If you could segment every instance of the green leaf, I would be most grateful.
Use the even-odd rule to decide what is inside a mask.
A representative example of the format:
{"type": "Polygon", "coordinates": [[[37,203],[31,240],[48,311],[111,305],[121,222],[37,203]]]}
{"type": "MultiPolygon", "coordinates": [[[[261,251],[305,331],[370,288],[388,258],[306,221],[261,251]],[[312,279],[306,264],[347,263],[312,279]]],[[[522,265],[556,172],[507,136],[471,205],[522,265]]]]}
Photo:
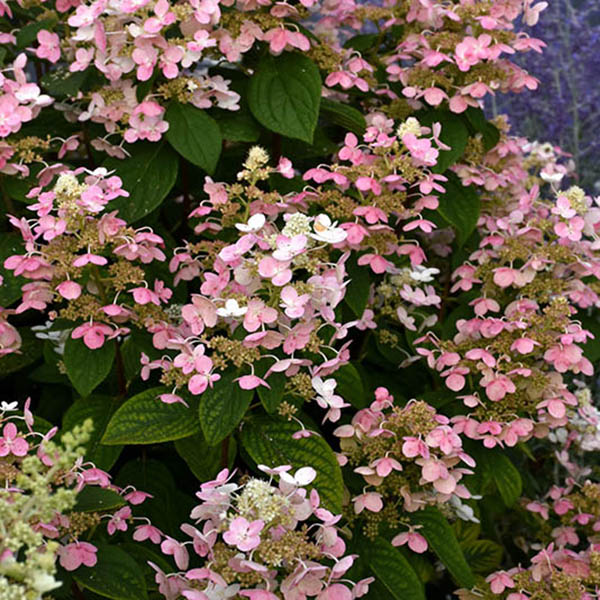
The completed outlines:
{"type": "Polygon", "coordinates": [[[480,534],[481,528],[480,523],[468,522],[461,519],[457,519],[452,526],[458,541],[463,546],[465,544],[476,540],[480,534]]]}
{"type": "Polygon", "coordinates": [[[16,34],[16,46],[18,50],[22,50],[27,46],[35,42],[39,31],[46,29],[51,29],[56,23],[56,19],[52,18],[53,19],[46,19],[32,22],[20,28],[16,34]]]}
{"type": "Polygon", "coordinates": [[[86,486],[77,496],[77,500],[73,510],[80,512],[88,512],[112,510],[124,506],[126,502],[123,497],[112,490],[95,486],[86,486]]]}
{"type": "Polygon", "coordinates": [[[476,227],[480,212],[480,200],[478,195],[472,186],[464,187],[455,176],[449,176],[448,181],[444,183],[445,193],[439,196],[439,206],[437,210],[448,223],[453,226],[457,233],[457,239],[460,246],[465,242],[476,227]]]}
{"type": "Polygon", "coordinates": [[[333,123],[342,127],[354,133],[360,137],[366,129],[366,121],[361,112],[352,107],[342,103],[325,98],[321,98],[320,113],[333,123]]]}
{"type": "Polygon", "coordinates": [[[485,151],[489,151],[499,142],[500,136],[500,132],[494,124],[486,120],[483,110],[479,108],[470,107],[465,111],[464,115],[474,132],[481,133],[485,151]]]}
{"type": "Polygon", "coordinates": [[[91,568],[83,566],[74,571],[72,576],[79,585],[97,594],[113,600],[147,600],[146,584],[138,563],[124,551],[116,546],[105,544],[94,544],[98,547],[97,558],[97,564],[91,568]]]}
{"type": "Polygon", "coordinates": [[[200,167],[209,173],[213,174],[220,156],[222,145],[221,131],[216,121],[206,114],[206,112],[191,105],[172,102],[166,112],[165,118],[169,123],[169,128],[166,133],[167,140],[176,151],[190,162],[200,167]]]}
{"type": "Polygon", "coordinates": [[[428,507],[410,515],[412,522],[422,527],[418,530],[426,539],[430,547],[436,554],[456,581],[463,587],[472,588],[475,583],[474,576],[452,529],[445,517],[436,508],[428,507]]]}
{"type": "Polygon", "coordinates": [[[369,564],[377,580],[385,586],[391,598],[398,600],[425,600],[425,596],[423,584],[402,553],[383,538],[378,538],[368,550],[369,564]]]}
{"type": "Polygon", "coordinates": [[[340,395],[346,401],[351,403],[353,407],[361,409],[366,407],[370,403],[371,399],[367,397],[360,375],[355,365],[351,363],[347,363],[335,371],[332,376],[337,382],[335,393],[340,395]]]}
{"type": "Polygon", "coordinates": [[[577,315],[575,318],[580,321],[583,328],[589,331],[594,335],[594,339],[588,339],[583,347],[584,354],[588,360],[594,363],[600,360],[600,321],[596,312],[590,316],[581,311],[577,315]]]}
{"type": "Polygon", "coordinates": [[[424,115],[418,117],[421,124],[430,127],[437,122],[441,124],[440,140],[449,146],[450,150],[441,150],[436,164],[431,170],[436,173],[443,173],[449,167],[457,162],[462,156],[464,152],[468,141],[469,133],[466,125],[461,117],[449,111],[439,110],[429,111],[424,115]]]}
{"type": "Polygon", "coordinates": [[[372,49],[374,45],[378,40],[379,34],[373,33],[375,34],[359,34],[352,37],[346,40],[343,45],[344,48],[351,48],[361,53],[365,52],[372,49]]]}
{"type": "Polygon", "coordinates": [[[0,235],[0,273],[3,278],[3,282],[0,286],[0,306],[7,307],[20,298],[22,294],[20,287],[28,281],[23,278],[14,276],[13,271],[4,268],[3,265],[5,260],[10,256],[17,254],[24,254],[24,248],[20,237],[12,233],[4,234],[0,235]]]}
{"type": "Polygon", "coordinates": [[[122,446],[105,446],[100,443],[108,424],[118,405],[117,400],[107,396],[93,396],[80,399],[71,405],[64,415],[62,424],[63,430],[69,430],[89,418],[93,420],[94,428],[85,447],[85,458],[104,470],[108,470],[114,465],[122,450],[122,446]]]}
{"type": "Polygon", "coordinates": [[[69,379],[79,394],[83,397],[87,396],[107,377],[111,370],[115,355],[115,341],[107,340],[102,347],[95,350],[89,349],[81,339],[73,339],[70,332],[65,345],[63,359],[69,379]]]}
{"type": "Polygon", "coordinates": [[[522,480],[519,471],[514,465],[510,459],[503,451],[495,449],[482,449],[477,456],[477,461],[484,469],[488,471],[496,486],[505,505],[508,507],[512,506],[520,497],[522,493],[522,480]]]}
{"type": "Polygon", "coordinates": [[[219,446],[209,446],[203,434],[199,432],[191,436],[184,438],[175,441],[175,447],[177,452],[184,460],[194,475],[201,481],[207,481],[213,478],[217,474],[220,469],[221,449],[219,446]]]}
{"type": "Polygon", "coordinates": [[[463,552],[472,570],[477,573],[487,574],[498,568],[502,560],[503,550],[502,546],[490,540],[473,540],[462,545],[463,552]]]}
{"type": "Polygon", "coordinates": [[[285,53],[277,57],[267,55],[261,59],[256,72],[250,80],[248,100],[252,113],[261,124],[270,130],[288,137],[312,143],[314,132],[317,124],[322,84],[318,68],[310,59],[298,53],[285,53]]]}
{"type": "Polygon", "coordinates": [[[199,415],[201,428],[209,445],[216,445],[228,436],[240,422],[247,410],[253,397],[253,391],[241,389],[238,383],[234,381],[236,374],[230,373],[223,376],[212,388],[208,388],[201,396],[199,407],[199,415]]]}
{"type": "Polygon", "coordinates": [[[21,328],[19,332],[22,342],[19,352],[10,353],[0,357],[0,378],[19,371],[37,361],[42,355],[43,346],[40,340],[36,338],[33,332],[26,328],[21,328]]]}
{"type": "Polygon", "coordinates": [[[272,414],[277,410],[284,396],[287,379],[284,373],[280,373],[274,372],[269,376],[267,381],[270,387],[270,389],[260,385],[257,390],[261,402],[267,413],[272,414]]]}
{"type": "Polygon", "coordinates": [[[144,217],[160,205],[174,185],[177,177],[178,167],[178,156],[167,144],[161,143],[139,142],[127,149],[132,155],[125,160],[109,158],[105,161],[103,166],[110,170],[115,170],[117,175],[122,179],[124,189],[129,192],[129,197],[121,197],[114,199],[111,203],[111,210],[119,209],[119,217],[124,219],[130,224],[144,217]]]}
{"type": "Polygon", "coordinates": [[[66,68],[60,67],[57,70],[49,71],[43,76],[41,80],[44,90],[53,97],[59,97],[63,98],[69,96],[75,96],[85,83],[89,75],[91,70],[79,71],[72,73],[66,68]]]}
{"type": "Polygon", "coordinates": [[[346,262],[346,267],[350,280],[344,298],[345,301],[355,314],[357,318],[361,318],[367,305],[371,287],[370,269],[368,268],[359,266],[354,258],[346,262]]]}
{"type": "Polygon", "coordinates": [[[256,142],[260,136],[261,130],[259,125],[249,112],[240,110],[235,112],[225,111],[221,111],[215,117],[220,128],[222,136],[225,140],[237,142],[256,142]]]}
{"type": "Polygon", "coordinates": [[[344,486],[340,467],[333,451],[327,442],[321,437],[315,435],[305,438],[295,439],[291,436],[299,429],[297,424],[262,416],[250,419],[244,426],[241,433],[241,443],[246,451],[257,464],[264,464],[271,467],[283,465],[291,465],[296,469],[311,465],[317,472],[317,476],[313,484],[320,496],[323,505],[337,515],[341,510],[344,486]]]}
{"type": "Polygon", "coordinates": [[[159,387],[147,390],[127,400],[113,415],[102,439],[102,443],[107,445],[124,444],[150,444],[176,440],[187,437],[198,432],[199,428],[198,423],[193,414],[193,409],[187,407],[180,403],[166,404],[157,397],[168,390],[159,387]]]}

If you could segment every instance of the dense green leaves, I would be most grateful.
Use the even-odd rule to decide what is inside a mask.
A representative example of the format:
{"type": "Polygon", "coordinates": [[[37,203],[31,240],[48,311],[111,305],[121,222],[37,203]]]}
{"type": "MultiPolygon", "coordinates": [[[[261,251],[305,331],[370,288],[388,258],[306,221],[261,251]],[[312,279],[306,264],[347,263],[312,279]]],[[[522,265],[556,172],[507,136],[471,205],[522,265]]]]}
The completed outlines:
{"type": "Polygon", "coordinates": [[[390,598],[397,600],[425,600],[425,595],[423,585],[414,570],[398,549],[382,538],[378,538],[369,548],[367,552],[369,563],[375,577],[386,589],[390,598]]]}
{"type": "Polygon", "coordinates": [[[208,389],[202,394],[199,406],[199,415],[201,427],[208,444],[216,445],[228,436],[239,423],[247,410],[250,404],[253,395],[252,391],[241,389],[235,380],[235,374],[226,374],[214,387],[208,389]]]}
{"type": "Polygon", "coordinates": [[[167,110],[165,118],[170,124],[166,136],[173,148],[186,159],[211,174],[214,172],[221,152],[222,143],[221,132],[216,121],[206,114],[206,112],[191,105],[172,102],[167,110]]]}
{"type": "Polygon", "coordinates": [[[92,350],[87,347],[81,338],[73,339],[70,334],[65,344],[64,357],[64,362],[69,379],[79,394],[84,397],[88,396],[110,373],[115,355],[115,342],[108,340],[98,349],[92,350]]]}
{"type": "Polygon", "coordinates": [[[117,175],[122,179],[124,189],[129,192],[129,197],[120,197],[112,201],[110,206],[112,210],[118,209],[120,217],[131,223],[141,219],[159,206],[173,187],[177,178],[178,166],[178,157],[166,143],[137,143],[130,150],[131,156],[125,160],[110,158],[103,163],[108,170],[115,170],[117,175]]]}
{"type": "Polygon", "coordinates": [[[453,577],[461,586],[471,588],[475,582],[474,576],[452,529],[445,517],[436,508],[428,507],[411,515],[411,520],[422,527],[419,531],[427,540],[430,547],[437,555],[453,577]]]}
{"type": "Polygon", "coordinates": [[[79,585],[102,596],[115,600],[147,600],[146,584],[137,562],[121,549],[113,545],[97,544],[98,550],[97,554],[98,562],[93,568],[83,566],[73,572],[73,577],[79,585]]]}
{"type": "Polygon", "coordinates": [[[341,511],[343,488],[342,474],[333,451],[327,442],[321,437],[313,435],[295,440],[292,436],[298,429],[297,424],[265,417],[256,417],[249,420],[242,429],[241,440],[244,449],[257,464],[265,464],[272,467],[282,465],[292,465],[295,469],[311,465],[317,472],[317,477],[314,482],[314,486],[319,493],[323,505],[337,514],[341,511]]]}
{"type": "Polygon", "coordinates": [[[194,416],[193,410],[179,403],[167,404],[161,401],[157,396],[166,392],[165,388],[154,388],[145,391],[129,399],[115,412],[106,429],[102,442],[109,445],[120,444],[147,444],[165,442],[187,437],[198,432],[198,423],[194,416]]]}
{"type": "Polygon", "coordinates": [[[318,117],[321,92],[321,78],[317,67],[311,60],[304,56],[294,53],[285,53],[278,57],[267,55],[262,58],[255,73],[251,79],[248,91],[248,102],[253,115],[262,125],[273,131],[282,135],[312,143],[318,117]]]}

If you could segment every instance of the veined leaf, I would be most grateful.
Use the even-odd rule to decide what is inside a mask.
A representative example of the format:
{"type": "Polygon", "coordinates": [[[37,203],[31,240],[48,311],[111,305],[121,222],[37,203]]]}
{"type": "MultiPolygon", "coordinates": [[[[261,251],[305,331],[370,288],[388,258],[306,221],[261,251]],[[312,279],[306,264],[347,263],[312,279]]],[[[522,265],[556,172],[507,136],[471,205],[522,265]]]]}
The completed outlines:
{"type": "Polygon", "coordinates": [[[187,437],[198,432],[199,425],[192,408],[188,408],[180,403],[168,404],[161,401],[158,396],[168,390],[160,387],[147,390],[127,400],[113,415],[102,439],[102,443],[107,445],[124,444],[148,444],[165,442],[187,437]]]}
{"type": "Polygon", "coordinates": [[[318,68],[309,58],[297,53],[285,53],[277,57],[267,55],[261,60],[255,73],[251,79],[248,91],[248,102],[254,116],[264,127],[288,137],[302,140],[308,143],[312,143],[318,117],[322,84],[318,68]]]}
{"type": "Polygon", "coordinates": [[[312,466],[317,472],[317,477],[313,484],[319,493],[323,505],[337,514],[341,509],[343,491],[344,487],[340,468],[333,451],[329,445],[323,438],[316,436],[295,439],[291,436],[299,429],[297,424],[265,417],[254,417],[244,424],[241,435],[241,442],[245,450],[257,464],[264,464],[268,466],[291,465],[296,469],[307,466],[312,466]]]}
{"type": "Polygon", "coordinates": [[[426,539],[430,547],[437,555],[457,582],[463,587],[470,588],[475,584],[475,578],[452,529],[445,517],[436,508],[428,507],[411,514],[411,521],[421,526],[420,532],[426,539]]]}

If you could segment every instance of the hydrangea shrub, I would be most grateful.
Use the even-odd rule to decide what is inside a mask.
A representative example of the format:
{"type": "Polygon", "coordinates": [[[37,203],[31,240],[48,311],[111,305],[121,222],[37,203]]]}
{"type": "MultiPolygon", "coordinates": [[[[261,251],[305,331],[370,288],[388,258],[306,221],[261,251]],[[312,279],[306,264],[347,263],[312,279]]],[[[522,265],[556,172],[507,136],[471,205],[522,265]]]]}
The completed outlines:
{"type": "Polygon", "coordinates": [[[529,600],[597,597],[600,578],[600,495],[592,455],[600,446],[594,365],[599,359],[597,309],[600,305],[600,202],[577,186],[570,157],[554,146],[513,135],[506,116],[487,121],[483,107],[495,95],[535,91],[539,81],[519,65],[514,55],[540,53],[546,45],[520,28],[535,23],[545,4],[522,0],[357,3],[353,0],[114,0],[0,1],[0,187],[6,215],[0,237],[0,370],[6,397],[0,410],[0,599],[332,600],[441,598],[529,600]],[[62,429],[62,444],[50,441],[62,429]]]}

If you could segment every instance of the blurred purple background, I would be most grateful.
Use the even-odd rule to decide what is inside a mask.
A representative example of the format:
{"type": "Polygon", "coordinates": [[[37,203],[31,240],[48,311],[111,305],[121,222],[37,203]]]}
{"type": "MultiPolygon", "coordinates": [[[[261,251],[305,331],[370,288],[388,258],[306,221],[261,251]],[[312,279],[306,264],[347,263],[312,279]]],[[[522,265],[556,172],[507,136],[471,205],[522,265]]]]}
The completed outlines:
{"type": "Polygon", "coordinates": [[[593,193],[600,193],[600,0],[548,0],[550,6],[541,13],[538,24],[528,29],[530,34],[545,41],[547,45],[542,56],[532,51],[518,57],[514,60],[542,82],[537,91],[518,94],[499,95],[488,102],[487,109],[490,114],[505,113],[509,115],[515,133],[539,140],[552,142],[573,155],[580,178],[579,183],[593,193]]]}

